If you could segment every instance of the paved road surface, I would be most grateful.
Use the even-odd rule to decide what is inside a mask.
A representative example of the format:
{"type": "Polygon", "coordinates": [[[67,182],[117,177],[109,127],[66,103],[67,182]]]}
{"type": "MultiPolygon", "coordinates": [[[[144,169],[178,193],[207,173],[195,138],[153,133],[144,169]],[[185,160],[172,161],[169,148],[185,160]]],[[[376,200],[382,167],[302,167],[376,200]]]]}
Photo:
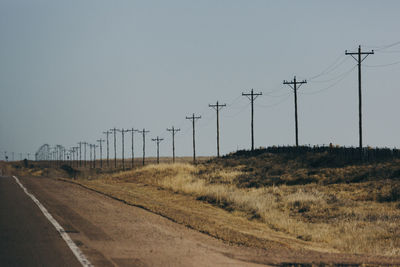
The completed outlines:
{"type": "Polygon", "coordinates": [[[24,192],[12,177],[0,177],[0,266],[81,266],[65,242],[50,222],[46,218],[35,203],[24,192]]]}

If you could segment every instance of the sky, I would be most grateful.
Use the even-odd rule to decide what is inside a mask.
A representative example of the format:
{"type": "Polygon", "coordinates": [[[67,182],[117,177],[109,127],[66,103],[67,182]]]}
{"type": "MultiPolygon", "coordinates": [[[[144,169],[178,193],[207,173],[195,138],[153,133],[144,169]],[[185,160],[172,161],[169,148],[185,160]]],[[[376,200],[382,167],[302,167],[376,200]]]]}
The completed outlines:
{"type": "MultiPolygon", "coordinates": [[[[400,70],[399,1],[328,1],[206,0],[200,1],[180,0],[163,1],[101,0],[0,0],[0,159],[4,159],[4,151],[15,153],[15,159],[19,159],[18,153],[35,153],[40,146],[46,143],[52,146],[59,144],[69,148],[81,141],[93,143],[105,136],[102,132],[114,127],[150,130],[146,138],[146,154],[154,157],[156,153],[156,145],[150,138],[165,138],[160,144],[160,156],[170,156],[172,152],[170,127],[181,128],[175,137],[177,156],[192,156],[192,123],[185,117],[194,114],[202,117],[196,123],[196,155],[212,156],[216,154],[216,113],[208,104],[222,103],[228,105],[220,111],[220,145],[222,154],[250,147],[250,100],[240,94],[253,90],[264,94],[256,99],[254,107],[255,146],[293,145],[295,141],[294,126],[294,100],[292,88],[282,84],[283,80],[308,80],[298,89],[299,141],[301,145],[321,145],[331,143],[346,146],[358,146],[358,98],[357,61],[344,53],[356,51],[360,44],[363,51],[375,50],[375,54],[369,56],[362,62],[363,140],[365,146],[400,147],[400,125],[398,121],[400,92],[397,81],[400,70]]],[[[141,155],[142,137],[135,133],[135,153],[141,155]]],[[[121,133],[117,137],[119,156],[121,152],[121,133]]],[[[130,135],[126,139],[127,157],[130,145],[130,135]]]]}

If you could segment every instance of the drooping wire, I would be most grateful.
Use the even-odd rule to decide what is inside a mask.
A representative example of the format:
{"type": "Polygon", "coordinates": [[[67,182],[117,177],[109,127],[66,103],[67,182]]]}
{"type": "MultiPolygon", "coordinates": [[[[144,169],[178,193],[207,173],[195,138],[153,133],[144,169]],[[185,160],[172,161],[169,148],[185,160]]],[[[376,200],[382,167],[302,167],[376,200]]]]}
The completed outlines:
{"type": "Polygon", "coordinates": [[[371,68],[385,67],[395,65],[400,64],[400,61],[395,61],[397,62],[388,63],[388,64],[372,65],[368,65],[364,64],[363,66],[371,68]]]}
{"type": "Polygon", "coordinates": [[[298,93],[308,95],[313,95],[327,90],[330,89],[338,84],[342,81],[355,69],[357,65],[355,65],[348,71],[347,71],[343,77],[327,87],[324,88],[316,91],[310,92],[305,92],[301,91],[298,93]]]}
{"type": "Polygon", "coordinates": [[[286,97],[275,103],[267,105],[257,104],[257,103],[254,105],[264,108],[269,108],[274,107],[286,101],[290,98],[290,94],[286,94],[286,97]]]}
{"type": "Polygon", "coordinates": [[[330,79],[326,80],[319,80],[309,81],[312,83],[324,83],[334,81],[343,77],[344,76],[345,76],[354,69],[356,65],[354,66],[350,69],[330,79]]]}

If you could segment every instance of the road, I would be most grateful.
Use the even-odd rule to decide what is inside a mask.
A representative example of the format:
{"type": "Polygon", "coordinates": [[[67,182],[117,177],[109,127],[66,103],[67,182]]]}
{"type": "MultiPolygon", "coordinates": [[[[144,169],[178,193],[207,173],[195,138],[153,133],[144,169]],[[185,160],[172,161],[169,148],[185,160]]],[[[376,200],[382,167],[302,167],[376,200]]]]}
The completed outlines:
{"type": "Polygon", "coordinates": [[[13,178],[9,177],[0,177],[0,266],[81,266],[65,242],[61,237],[54,227],[46,218],[35,203],[23,191],[13,178]]]}
{"type": "MultiPolygon", "coordinates": [[[[47,178],[19,178],[21,182],[46,208],[65,230],[87,258],[96,266],[259,266],[265,259],[264,251],[242,247],[230,245],[180,225],[160,216],[136,207],[130,206],[102,195],[83,188],[77,185],[47,178]]],[[[0,180],[0,266],[80,266],[80,263],[76,260],[64,241],[35,204],[16,183],[13,178],[3,176],[0,180]]]]}

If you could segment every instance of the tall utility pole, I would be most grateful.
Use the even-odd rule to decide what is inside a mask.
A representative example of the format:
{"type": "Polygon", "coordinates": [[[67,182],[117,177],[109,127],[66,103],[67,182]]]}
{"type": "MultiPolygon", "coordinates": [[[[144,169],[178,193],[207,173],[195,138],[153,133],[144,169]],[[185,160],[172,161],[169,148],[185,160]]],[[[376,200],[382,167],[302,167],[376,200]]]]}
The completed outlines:
{"type": "Polygon", "coordinates": [[[159,164],[159,146],[160,142],[164,140],[165,139],[159,138],[157,135],[157,138],[151,140],[154,141],[157,143],[157,164],[159,164]]]}
{"type": "Polygon", "coordinates": [[[253,89],[252,88],[250,93],[242,93],[242,96],[246,96],[251,102],[251,142],[252,144],[251,149],[253,152],[254,148],[254,100],[259,96],[263,94],[261,93],[254,93],[253,89]]]}
{"type": "Polygon", "coordinates": [[[362,140],[362,101],[361,80],[361,64],[364,59],[370,54],[374,54],[374,49],[370,52],[362,52],[361,50],[361,46],[359,46],[358,51],[359,52],[349,52],[345,51],[345,55],[349,55],[351,56],[357,61],[358,65],[358,79],[359,91],[358,89],[359,97],[359,147],[361,155],[362,155],[362,145],[363,147],[362,140]],[[354,56],[357,55],[357,57],[354,56]]]}
{"type": "Polygon", "coordinates": [[[142,133],[143,137],[143,156],[142,163],[144,167],[145,164],[145,135],[151,131],[146,131],[144,127],[143,130],[137,132],[142,133]]]}
{"type": "Polygon", "coordinates": [[[103,168],[102,159],[102,143],[106,140],[100,138],[100,139],[95,141],[99,142],[100,152],[100,168],[103,168]]]}
{"type": "Polygon", "coordinates": [[[194,113],[193,113],[191,117],[187,117],[185,118],[192,121],[193,137],[193,162],[196,163],[196,159],[195,144],[195,122],[197,119],[201,119],[201,116],[197,116],[197,118],[194,113]]]}
{"type": "Polygon", "coordinates": [[[117,129],[118,132],[121,132],[122,136],[122,162],[123,170],[125,170],[124,157],[124,134],[127,132],[129,132],[129,130],[125,130],[122,128],[121,130],[117,129]]]}
{"type": "Polygon", "coordinates": [[[93,145],[91,144],[87,144],[89,145],[90,153],[89,167],[92,168],[92,164],[93,166],[92,161],[92,149],[93,145]]]}
{"type": "Polygon", "coordinates": [[[105,134],[106,134],[107,148],[107,165],[108,169],[110,167],[109,162],[109,134],[113,132],[110,131],[108,130],[102,133],[105,134]]]}
{"type": "Polygon", "coordinates": [[[82,154],[81,156],[82,152],[81,154],[82,150],[81,152],[81,147],[83,143],[84,142],[78,142],[79,146],[79,163],[81,168],[82,166],[82,156],[81,158],[82,154]]]}
{"type": "Polygon", "coordinates": [[[131,130],[126,130],[127,132],[131,132],[131,167],[133,170],[134,164],[134,133],[138,131],[139,130],[137,130],[133,128],[129,129],[131,130]]]}
{"type": "Polygon", "coordinates": [[[220,157],[220,153],[219,138],[219,110],[226,106],[226,104],[219,104],[218,100],[216,103],[217,104],[209,104],[209,107],[211,107],[216,110],[217,116],[217,157],[220,157]]]}
{"type": "MultiPolygon", "coordinates": [[[[77,146],[75,147],[73,147],[75,160],[75,166],[78,167],[78,162],[79,164],[78,159],[78,151],[79,147],[77,146]]],[[[85,143],[87,144],[86,141],[85,143]]],[[[86,144],[85,147],[86,149],[86,144]]]]}
{"type": "Polygon", "coordinates": [[[294,76],[294,80],[289,82],[285,80],[284,79],[283,84],[288,85],[293,89],[294,93],[295,114],[295,137],[296,147],[298,147],[298,122],[297,103],[297,91],[301,86],[302,84],[306,84],[307,82],[306,80],[300,81],[300,82],[296,80],[296,76],[294,76]]]}
{"type": "Polygon", "coordinates": [[[175,163],[175,133],[181,130],[179,129],[175,129],[173,125],[172,128],[168,129],[167,127],[167,131],[170,131],[172,134],[172,142],[173,158],[173,163],[175,163]]]}
{"type": "Polygon", "coordinates": [[[114,134],[114,167],[117,168],[116,151],[116,132],[118,131],[115,127],[112,129],[109,130],[114,134]]]}

